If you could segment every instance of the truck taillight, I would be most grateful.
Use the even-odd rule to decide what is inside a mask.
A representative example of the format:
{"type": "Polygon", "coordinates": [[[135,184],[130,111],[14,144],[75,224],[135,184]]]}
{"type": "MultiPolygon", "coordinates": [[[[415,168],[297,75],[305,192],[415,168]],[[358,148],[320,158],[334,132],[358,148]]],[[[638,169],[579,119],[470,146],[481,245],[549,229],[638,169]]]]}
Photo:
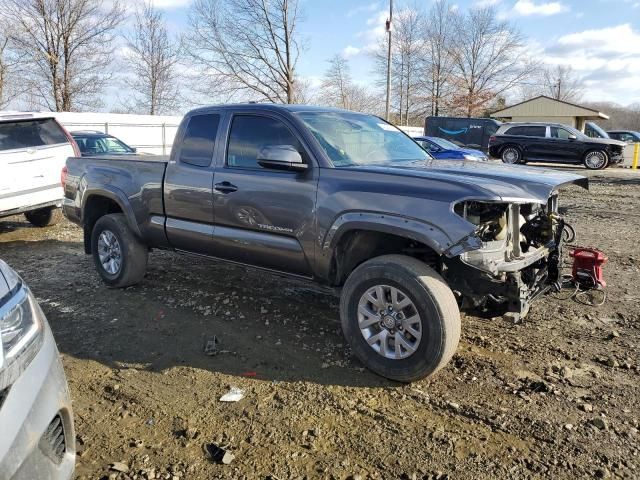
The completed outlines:
{"type": "Polygon", "coordinates": [[[58,123],[58,125],[62,130],[67,138],[72,147],[74,154],[75,157],[79,157],[81,156],[81,152],[77,143],[70,133],[66,129],[61,123],[56,120],[56,123],[58,123]]]}
{"type": "Polygon", "coordinates": [[[66,184],[66,182],[68,171],[66,164],[62,169],[61,171],[61,175],[60,179],[62,187],[64,188],[66,184]]]}

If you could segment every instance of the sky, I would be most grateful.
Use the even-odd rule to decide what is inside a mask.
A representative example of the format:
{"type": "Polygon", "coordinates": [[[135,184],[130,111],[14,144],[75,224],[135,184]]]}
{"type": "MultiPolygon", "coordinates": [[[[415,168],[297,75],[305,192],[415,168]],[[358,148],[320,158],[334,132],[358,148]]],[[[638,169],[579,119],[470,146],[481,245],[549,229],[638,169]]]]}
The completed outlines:
{"type": "MultiPolygon", "coordinates": [[[[491,5],[496,8],[500,16],[516,25],[526,38],[528,52],[551,65],[569,65],[584,81],[586,88],[583,101],[611,101],[624,105],[640,102],[640,0],[453,0],[454,7],[462,9],[491,5]]],[[[298,63],[298,74],[316,85],[327,68],[327,61],[338,52],[349,58],[353,79],[361,84],[371,84],[375,81],[374,64],[370,52],[384,32],[384,21],[388,13],[388,0],[301,0],[304,19],[300,29],[307,48],[298,63]]],[[[154,5],[164,11],[171,30],[177,32],[187,28],[187,19],[190,0],[155,0],[154,5]]],[[[429,8],[433,0],[394,0],[394,9],[400,9],[405,5],[429,8]]]]}

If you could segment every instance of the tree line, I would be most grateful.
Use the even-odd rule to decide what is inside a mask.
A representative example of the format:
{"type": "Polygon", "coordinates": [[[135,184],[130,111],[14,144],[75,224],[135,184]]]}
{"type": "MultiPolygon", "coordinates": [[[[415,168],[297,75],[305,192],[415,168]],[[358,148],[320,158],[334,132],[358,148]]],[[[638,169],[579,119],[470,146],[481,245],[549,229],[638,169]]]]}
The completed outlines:
{"type": "MultiPolygon", "coordinates": [[[[303,19],[300,0],[193,0],[189,9],[187,27],[181,35],[171,35],[164,12],[142,0],[133,7],[118,0],[5,0],[0,7],[0,109],[19,100],[31,108],[58,111],[78,111],[102,108],[107,85],[122,85],[127,94],[114,109],[118,111],[151,114],[173,114],[196,102],[265,101],[284,103],[314,103],[378,114],[384,109],[388,46],[386,36],[368,51],[373,60],[375,82],[364,86],[352,78],[348,57],[338,54],[328,60],[323,78],[316,87],[298,74],[298,63],[307,43],[299,28],[303,19]]],[[[494,7],[459,9],[447,0],[435,0],[428,8],[406,7],[394,14],[391,30],[391,120],[398,124],[421,125],[426,115],[482,116],[504,105],[506,96],[524,99],[541,94],[572,102],[583,99],[582,80],[567,66],[550,67],[527,54],[526,39],[512,23],[499,17],[494,7]]]]}

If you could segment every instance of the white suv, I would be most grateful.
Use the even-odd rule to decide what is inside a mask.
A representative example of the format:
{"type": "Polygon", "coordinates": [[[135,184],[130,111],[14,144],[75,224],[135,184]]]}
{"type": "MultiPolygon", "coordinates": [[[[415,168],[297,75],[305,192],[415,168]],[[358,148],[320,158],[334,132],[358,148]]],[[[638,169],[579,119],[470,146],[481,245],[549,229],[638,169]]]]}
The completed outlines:
{"type": "Polygon", "coordinates": [[[60,207],[63,195],[60,179],[62,170],[68,157],[73,156],[81,156],[76,143],[67,131],[53,117],[40,114],[0,114],[0,217],[24,213],[28,221],[36,226],[45,226],[52,223],[54,208],[60,207]]]}

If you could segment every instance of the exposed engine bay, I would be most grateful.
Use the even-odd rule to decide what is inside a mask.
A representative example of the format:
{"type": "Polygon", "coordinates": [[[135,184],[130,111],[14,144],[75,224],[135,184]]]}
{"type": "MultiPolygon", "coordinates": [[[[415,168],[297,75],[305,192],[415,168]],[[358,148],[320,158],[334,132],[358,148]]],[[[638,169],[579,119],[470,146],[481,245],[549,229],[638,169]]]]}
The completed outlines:
{"type": "Polygon", "coordinates": [[[481,241],[481,247],[464,253],[445,263],[445,274],[450,284],[461,300],[462,306],[492,316],[509,312],[522,317],[528,312],[531,302],[548,291],[559,280],[559,268],[565,223],[557,212],[557,195],[552,195],[546,204],[466,201],[454,205],[454,211],[476,227],[473,235],[481,241]]]}

